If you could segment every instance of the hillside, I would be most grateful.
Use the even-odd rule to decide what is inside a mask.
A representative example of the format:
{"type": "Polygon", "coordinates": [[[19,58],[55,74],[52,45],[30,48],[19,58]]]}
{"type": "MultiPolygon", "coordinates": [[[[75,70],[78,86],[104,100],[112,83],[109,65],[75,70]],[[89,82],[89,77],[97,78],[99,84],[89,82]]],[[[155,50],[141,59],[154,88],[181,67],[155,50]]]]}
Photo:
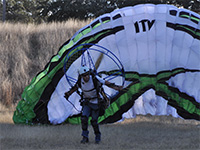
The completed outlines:
{"type": "Polygon", "coordinates": [[[87,21],[69,20],[67,22],[46,24],[35,25],[33,24],[18,24],[4,23],[0,23],[0,51],[1,55],[0,64],[0,76],[1,74],[0,83],[0,102],[6,105],[9,105],[19,100],[24,88],[28,85],[34,76],[43,69],[53,55],[55,55],[59,49],[59,47],[69,39],[71,38],[74,33],[84,26],[90,22],[90,20],[87,21]]]}

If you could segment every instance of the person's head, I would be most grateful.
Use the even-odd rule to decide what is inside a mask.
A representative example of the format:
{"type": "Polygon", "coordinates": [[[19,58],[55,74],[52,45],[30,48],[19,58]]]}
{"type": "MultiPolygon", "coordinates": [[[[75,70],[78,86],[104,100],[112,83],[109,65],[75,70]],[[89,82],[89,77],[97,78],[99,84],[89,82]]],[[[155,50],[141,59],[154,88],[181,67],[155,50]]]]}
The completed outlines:
{"type": "Polygon", "coordinates": [[[79,72],[81,76],[82,78],[83,76],[84,81],[87,82],[89,81],[90,69],[86,66],[81,66],[79,72]]]}

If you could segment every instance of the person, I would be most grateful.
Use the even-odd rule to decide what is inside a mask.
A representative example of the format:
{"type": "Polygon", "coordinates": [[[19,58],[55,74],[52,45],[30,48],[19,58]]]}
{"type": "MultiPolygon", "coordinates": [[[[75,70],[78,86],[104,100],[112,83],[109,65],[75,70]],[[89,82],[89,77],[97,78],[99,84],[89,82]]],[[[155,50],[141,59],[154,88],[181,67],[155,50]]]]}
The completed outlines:
{"type": "Polygon", "coordinates": [[[115,84],[103,79],[96,75],[92,75],[90,69],[86,66],[81,66],[79,72],[79,78],[75,85],[67,92],[65,92],[65,97],[67,100],[69,96],[80,88],[81,88],[82,94],[81,93],[82,97],[81,101],[82,110],[81,119],[82,133],[83,139],[82,137],[81,143],[83,143],[84,144],[89,142],[89,138],[88,137],[89,133],[88,128],[88,119],[90,115],[92,117],[91,122],[91,124],[93,128],[95,136],[95,143],[97,143],[98,144],[101,140],[101,134],[98,123],[99,111],[100,106],[99,104],[102,97],[100,97],[99,90],[97,93],[98,88],[94,86],[96,86],[98,85],[94,83],[94,79],[93,78],[97,79],[100,83],[105,85],[118,91],[122,89],[122,86],[115,85],[115,84]]]}

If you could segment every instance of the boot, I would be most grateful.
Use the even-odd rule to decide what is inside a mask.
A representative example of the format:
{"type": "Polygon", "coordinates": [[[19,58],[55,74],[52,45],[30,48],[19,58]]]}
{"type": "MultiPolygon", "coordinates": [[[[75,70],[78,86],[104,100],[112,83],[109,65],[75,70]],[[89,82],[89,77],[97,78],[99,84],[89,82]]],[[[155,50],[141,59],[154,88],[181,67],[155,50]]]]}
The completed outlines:
{"type": "Polygon", "coordinates": [[[82,144],[88,143],[89,141],[89,139],[87,137],[83,136],[83,139],[81,141],[82,144]]]}
{"type": "Polygon", "coordinates": [[[101,134],[96,134],[95,139],[95,143],[98,144],[100,143],[101,139],[101,134]]]}

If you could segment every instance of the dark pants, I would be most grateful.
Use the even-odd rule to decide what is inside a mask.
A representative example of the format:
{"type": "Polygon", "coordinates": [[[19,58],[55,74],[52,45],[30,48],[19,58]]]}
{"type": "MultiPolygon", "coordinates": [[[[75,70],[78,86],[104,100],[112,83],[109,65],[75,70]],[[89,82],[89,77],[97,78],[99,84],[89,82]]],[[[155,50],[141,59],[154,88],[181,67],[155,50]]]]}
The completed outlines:
{"type": "Polygon", "coordinates": [[[97,104],[87,103],[89,104],[84,104],[82,110],[81,122],[82,126],[82,136],[89,138],[88,137],[89,132],[88,129],[88,119],[90,115],[92,117],[91,124],[94,130],[94,132],[97,138],[98,138],[99,135],[99,138],[101,134],[99,130],[98,119],[99,115],[99,111],[98,107],[99,108],[98,104],[97,104]]]}

